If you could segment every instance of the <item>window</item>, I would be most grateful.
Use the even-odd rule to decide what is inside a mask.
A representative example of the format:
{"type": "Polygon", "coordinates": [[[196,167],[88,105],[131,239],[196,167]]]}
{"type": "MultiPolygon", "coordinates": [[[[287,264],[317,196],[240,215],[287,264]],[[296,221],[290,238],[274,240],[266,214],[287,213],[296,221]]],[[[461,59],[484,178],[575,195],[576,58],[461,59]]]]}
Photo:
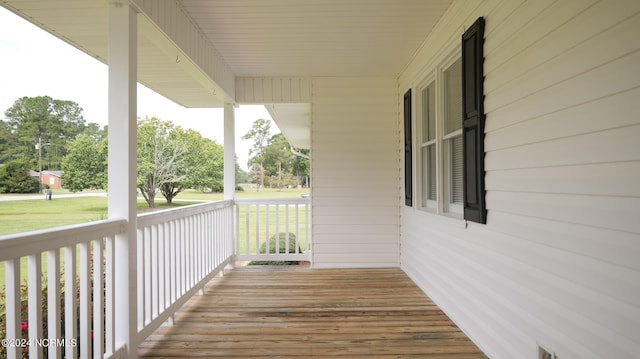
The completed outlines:
{"type": "Polygon", "coordinates": [[[463,34],[461,49],[433,71],[419,88],[417,99],[417,142],[419,146],[417,163],[419,185],[417,186],[420,200],[419,207],[424,210],[486,224],[486,213],[484,174],[484,124],[483,63],[484,19],[480,18],[463,34]]]}
{"type": "Polygon", "coordinates": [[[440,74],[436,74],[435,79],[428,81],[420,90],[420,114],[421,118],[420,153],[421,208],[438,213],[448,213],[458,216],[462,215],[463,195],[463,176],[462,109],[461,59],[457,59],[440,70],[440,74]]]}

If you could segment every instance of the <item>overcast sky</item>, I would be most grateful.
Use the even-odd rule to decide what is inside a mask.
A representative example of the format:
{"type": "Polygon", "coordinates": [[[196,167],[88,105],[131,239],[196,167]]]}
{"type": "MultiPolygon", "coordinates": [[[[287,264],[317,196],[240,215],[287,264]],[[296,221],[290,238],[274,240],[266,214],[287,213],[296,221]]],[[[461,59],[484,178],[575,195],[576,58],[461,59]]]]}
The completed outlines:
{"type": "MultiPolygon", "coordinates": [[[[83,108],[83,117],[87,123],[95,122],[103,126],[108,123],[108,71],[107,66],[26,21],[0,6],[0,119],[5,119],[4,112],[13,105],[16,100],[22,97],[49,96],[55,99],[75,101],[83,108]]],[[[138,117],[156,117],[199,132],[204,136],[223,144],[223,109],[187,109],[138,84],[138,117]]],[[[238,139],[250,129],[253,122],[259,118],[271,119],[264,106],[243,106],[236,109],[236,153],[239,158],[239,164],[246,169],[250,142],[238,139]]],[[[276,125],[272,123],[272,133],[278,132],[276,125]]]]}

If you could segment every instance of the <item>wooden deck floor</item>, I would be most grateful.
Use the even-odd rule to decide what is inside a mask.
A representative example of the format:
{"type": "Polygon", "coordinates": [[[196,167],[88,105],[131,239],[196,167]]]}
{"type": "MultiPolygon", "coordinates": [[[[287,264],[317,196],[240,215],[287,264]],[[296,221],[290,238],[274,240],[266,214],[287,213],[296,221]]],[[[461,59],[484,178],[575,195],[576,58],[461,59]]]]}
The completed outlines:
{"type": "Polygon", "coordinates": [[[176,316],[174,326],[161,328],[139,346],[140,357],[175,357],[308,358],[336,357],[355,358],[443,358],[454,359],[487,358],[400,269],[367,269],[325,270],[294,267],[239,267],[214,280],[206,287],[204,295],[192,298],[176,316]]]}

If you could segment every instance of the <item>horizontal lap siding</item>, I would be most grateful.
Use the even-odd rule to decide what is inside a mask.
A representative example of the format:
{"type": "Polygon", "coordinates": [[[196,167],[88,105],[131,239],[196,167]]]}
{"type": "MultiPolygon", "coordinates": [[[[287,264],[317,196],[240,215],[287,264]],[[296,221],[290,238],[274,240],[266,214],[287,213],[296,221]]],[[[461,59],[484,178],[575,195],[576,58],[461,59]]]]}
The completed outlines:
{"type": "Polygon", "coordinates": [[[398,119],[397,84],[394,79],[382,78],[314,78],[312,88],[312,119],[313,231],[314,235],[313,262],[315,267],[393,267],[399,265],[399,217],[398,202],[400,195],[398,184],[400,153],[398,119]]]}
{"type": "Polygon", "coordinates": [[[536,358],[537,342],[556,352],[559,358],[636,358],[640,350],[640,218],[640,41],[640,4],[636,1],[495,1],[470,6],[473,14],[453,11],[463,3],[457,1],[400,79],[401,90],[420,83],[430,63],[437,64],[449,44],[438,45],[438,37],[448,37],[468,26],[479,16],[485,16],[485,105],[486,119],[485,158],[488,218],[486,226],[464,223],[408,208],[402,209],[402,267],[491,358],[536,358]]]}

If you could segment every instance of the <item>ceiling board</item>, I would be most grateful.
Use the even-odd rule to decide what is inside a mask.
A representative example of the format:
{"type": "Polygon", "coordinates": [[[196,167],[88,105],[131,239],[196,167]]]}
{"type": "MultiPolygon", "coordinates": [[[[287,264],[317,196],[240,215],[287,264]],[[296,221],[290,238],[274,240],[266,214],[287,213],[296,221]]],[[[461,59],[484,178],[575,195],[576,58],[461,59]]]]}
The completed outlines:
{"type": "Polygon", "coordinates": [[[223,58],[237,76],[395,76],[399,74],[450,4],[451,0],[323,0],[180,0],[181,4],[198,26],[220,52],[223,58]]]}

